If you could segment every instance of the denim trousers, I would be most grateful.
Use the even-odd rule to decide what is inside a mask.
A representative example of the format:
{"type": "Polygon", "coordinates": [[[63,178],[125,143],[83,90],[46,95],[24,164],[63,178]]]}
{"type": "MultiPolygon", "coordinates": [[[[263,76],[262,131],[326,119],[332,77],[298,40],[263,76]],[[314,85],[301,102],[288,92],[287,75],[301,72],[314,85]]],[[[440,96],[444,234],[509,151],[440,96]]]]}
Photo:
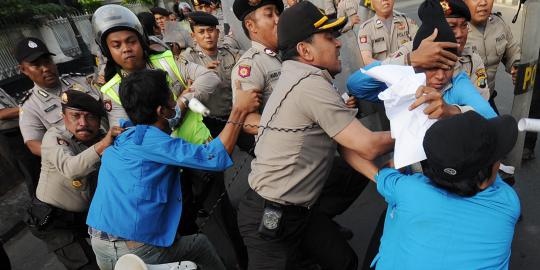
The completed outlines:
{"type": "Polygon", "coordinates": [[[182,236],[178,239],[169,247],[161,247],[130,241],[121,241],[123,240],[111,241],[103,240],[96,238],[91,239],[92,248],[96,256],[97,263],[101,270],[113,270],[117,260],[122,256],[126,254],[134,254],[138,256],[147,264],[160,264],[184,261],[191,261],[197,264],[199,269],[208,270],[226,270],[212,245],[204,234],[193,234],[195,235],[182,236]]]}

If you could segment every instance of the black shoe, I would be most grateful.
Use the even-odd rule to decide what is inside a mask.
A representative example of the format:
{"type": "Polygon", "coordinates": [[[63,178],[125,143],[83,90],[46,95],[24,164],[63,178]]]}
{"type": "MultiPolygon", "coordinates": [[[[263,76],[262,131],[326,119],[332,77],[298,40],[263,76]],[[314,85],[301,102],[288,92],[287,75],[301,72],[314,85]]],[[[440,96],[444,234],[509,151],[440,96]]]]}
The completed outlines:
{"type": "Polygon", "coordinates": [[[523,161],[527,161],[535,159],[535,156],[534,149],[524,148],[522,155],[522,159],[523,161]]]}

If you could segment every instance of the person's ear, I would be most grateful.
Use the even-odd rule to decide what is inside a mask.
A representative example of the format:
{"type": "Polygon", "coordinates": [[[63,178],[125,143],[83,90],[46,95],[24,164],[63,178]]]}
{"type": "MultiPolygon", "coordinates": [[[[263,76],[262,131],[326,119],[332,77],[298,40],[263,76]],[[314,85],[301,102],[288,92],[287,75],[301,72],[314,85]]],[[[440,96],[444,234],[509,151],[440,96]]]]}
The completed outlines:
{"type": "Polygon", "coordinates": [[[159,118],[167,118],[166,116],[165,107],[160,105],[156,108],[156,113],[158,117],[159,118]]]}
{"type": "Polygon", "coordinates": [[[250,19],[246,19],[244,22],[246,27],[247,28],[249,32],[253,33],[257,33],[256,28],[255,22],[254,21],[250,19]]]}
{"type": "Polygon", "coordinates": [[[299,42],[296,47],[298,53],[300,57],[307,61],[313,61],[312,49],[311,48],[308,43],[303,42],[299,42]]]}
{"type": "Polygon", "coordinates": [[[21,72],[22,73],[27,76],[28,76],[27,71],[28,73],[26,65],[22,64],[20,64],[16,66],[18,67],[18,68],[21,72]]]}

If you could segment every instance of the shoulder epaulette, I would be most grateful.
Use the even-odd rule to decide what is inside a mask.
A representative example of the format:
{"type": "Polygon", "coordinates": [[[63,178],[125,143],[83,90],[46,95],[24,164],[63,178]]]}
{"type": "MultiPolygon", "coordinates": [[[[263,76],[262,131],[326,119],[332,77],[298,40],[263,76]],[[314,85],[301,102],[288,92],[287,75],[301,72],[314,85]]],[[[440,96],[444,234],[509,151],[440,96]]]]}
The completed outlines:
{"type": "Polygon", "coordinates": [[[26,90],[23,95],[18,104],[21,106],[29,99],[33,92],[32,89],[28,89],[30,90],[26,90]]]}

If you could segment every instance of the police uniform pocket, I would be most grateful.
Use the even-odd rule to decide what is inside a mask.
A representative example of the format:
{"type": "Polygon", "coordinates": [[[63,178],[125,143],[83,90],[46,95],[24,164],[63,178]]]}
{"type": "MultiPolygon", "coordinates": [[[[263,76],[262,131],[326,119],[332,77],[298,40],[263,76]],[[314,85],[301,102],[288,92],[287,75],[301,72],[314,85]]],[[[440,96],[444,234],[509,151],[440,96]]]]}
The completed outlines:
{"type": "MultiPolygon", "coordinates": [[[[60,114],[60,110],[56,110],[54,107],[50,112],[45,111],[44,119],[49,123],[52,125],[53,125],[60,122],[61,119],[62,121],[62,115],[60,114]]],[[[54,106],[58,106],[56,105],[51,105],[54,106]]],[[[48,107],[50,108],[52,107],[48,107]]],[[[48,108],[47,109],[44,110],[47,110],[48,108]]]]}
{"type": "Polygon", "coordinates": [[[387,48],[386,43],[385,43],[383,38],[379,38],[374,40],[373,51],[374,56],[376,54],[382,53],[387,51],[387,48]]]}
{"type": "Polygon", "coordinates": [[[134,196],[135,196],[140,199],[159,203],[166,203],[168,200],[167,195],[167,191],[156,187],[151,186],[135,185],[132,191],[134,196]]]}

